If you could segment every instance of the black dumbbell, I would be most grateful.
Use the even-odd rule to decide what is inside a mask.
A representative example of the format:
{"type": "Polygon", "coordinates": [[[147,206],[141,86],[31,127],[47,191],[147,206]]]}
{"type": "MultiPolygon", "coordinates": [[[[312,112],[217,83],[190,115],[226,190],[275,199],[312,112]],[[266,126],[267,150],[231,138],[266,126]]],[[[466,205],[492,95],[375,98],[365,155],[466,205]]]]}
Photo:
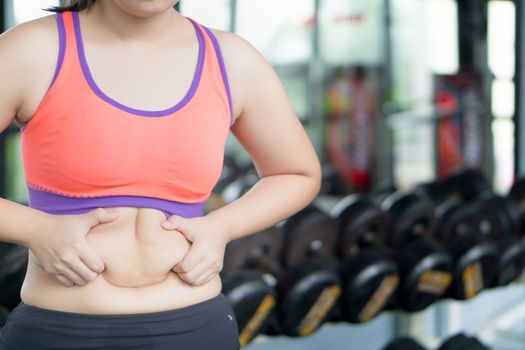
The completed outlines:
{"type": "Polygon", "coordinates": [[[525,245],[521,238],[520,229],[520,218],[519,209],[514,201],[508,198],[488,193],[486,193],[473,200],[471,204],[471,209],[475,218],[475,223],[478,230],[481,234],[492,242],[498,247],[499,255],[499,264],[496,277],[490,285],[492,287],[504,286],[516,280],[522,273],[525,267],[525,245]]]}
{"type": "Polygon", "coordinates": [[[265,332],[274,313],[277,302],[277,293],[275,289],[277,282],[275,276],[269,274],[255,266],[263,255],[267,261],[273,262],[277,260],[281,244],[281,232],[272,228],[228,243],[226,249],[222,273],[223,277],[223,284],[222,293],[227,296],[235,313],[240,335],[239,341],[243,347],[259,334],[265,332]]]}
{"type": "Polygon", "coordinates": [[[346,197],[339,201],[331,210],[331,216],[337,218],[338,224],[335,253],[341,260],[340,271],[343,281],[343,291],[340,308],[341,312],[339,316],[342,320],[353,323],[364,323],[369,321],[380,313],[392,296],[399,283],[398,267],[394,261],[385,255],[381,242],[388,226],[387,216],[379,207],[365,197],[355,194],[346,197]]]}
{"type": "Polygon", "coordinates": [[[6,323],[10,313],[8,309],[2,306],[0,306],[0,334],[2,329],[2,328],[5,324],[6,323]]]}
{"type": "Polygon", "coordinates": [[[385,242],[399,266],[401,278],[401,282],[393,304],[402,310],[410,312],[421,311],[444,296],[452,281],[452,268],[453,260],[449,253],[439,244],[433,238],[435,223],[435,207],[433,203],[424,197],[412,192],[402,192],[398,191],[388,196],[382,201],[381,208],[390,215],[390,223],[385,238],[385,242]]]}
{"type": "Polygon", "coordinates": [[[293,336],[305,336],[311,334],[332,317],[335,308],[342,292],[342,282],[337,270],[337,261],[333,253],[333,249],[336,239],[336,221],[319,208],[316,204],[312,203],[287,219],[277,224],[283,234],[283,247],[280,257],[280,263],[284,268],[280,282],[277,286],[279,304],[277,309],[278,327],[274,328],[275,333],[281,333],[293,336]]]}
{"type": "MultiPolygon", "coordinates": [[[[335,270],[324,261],[312,258],[318,253],[314,249],[310,249],[309,245],[318,246],[328,236],[322,227],[318,227],[318,236],[294,234],[300,229],[303,220],[310,220],[313,214],[309,207],[290,218],[278,227],[248,236],[227,245],[223,270],[227,279],[230,272],[248,269],[259,271],[276,291],[277,297],[275,310],[275,317],[277,321],[272,323],[272,332],[293,336],[305,336],[311,334],[329,317],[335,303],[339,297],[341,286],[340,278],[335,270]],[[278,242],[283,236],[287,238],[282,251],[287,252],[290,246],[294,248],[294,252],[284,253],[286,266],[279,261],[283,254],[275,255],[275,244],[271,245],[272,239],[278,242]],[[304,254],[311,257],[307,259],[299,258],[299,251],[297,247],[304,247],[304,254]],[[310,245],[309,239],[313,239],[315,243],[310,245]],[[288,254],[294,257],[288,260],[288,254]]],[[[268,318],[273,316],[268,312],[268,318]]],[[[263,331],[262,326],[259,332],[263,331]]]]}
{"type": "MultiPolygon", "coordinates": [[[[518,203],[512,195],[506,198],[493,193],[491,184],[481,171],[473,169],[466,169],[456,173],[445,179],[444,184],[448,192],[469,204],[474,215],[479,233],[495,244],[500,255],[498,273],[491,286],[501,286],[506,285],[518,278],[525,267],[525,246],[522,241],[521,214],[518,203]]],[[[513,193],[519,193],[519,183],[517,183],[513,193]]]]}
{"type": "Polygon", "coordinates": [[[19,304],[20,300],[20,293],[24,278],[26,273],[28,261],[28,250],[24,247],[8,243],[0,242],[0,304],[11,310],[19,304]]]}
{"type": "Polygon", "coordinates": [[[416,190],[434,201],[437,207],[436,211],[437,223],[434,236],[443,244],[454,260],[453,275],[453,280],[447,294],[453,298],[461,300],[473,298],[486,288],[490,287],[496,277],[498,270],[499,254],[496,246],[480,234],[474,213],[471,206],[466,202],[466,198],[473,198],[473,188],[482,187],[478,182],[472,181],[476,186],[466,186],[468,196],[463,197],[457,192],[460,187],[457,183],[453,186],[445,182],[437,182],[420,185],[416,190]]]}
{"type": "Polygon", "coordinates": [[[393,340],[384,347],[383,350],[426,350],[426,348],[414,339],[409,337],[402,337],[393,340]]]}
{"type": "Polygon", "coordinates": [[[482,344],[479,340],[474,337],[468,336],[462,333],[460,333],[450,337],[446,339],[443,343],[437,350],[489,350],[489,348],[482,344]]]}
{"type": "Polygon", "coordinates": [[[510,190],[508,195],[509,199],[515,203],[519,211],[518,213],[519,219],[519,232],[522,239],[525,234],[525,178],[522,178],[515,181],[510,190]]]}

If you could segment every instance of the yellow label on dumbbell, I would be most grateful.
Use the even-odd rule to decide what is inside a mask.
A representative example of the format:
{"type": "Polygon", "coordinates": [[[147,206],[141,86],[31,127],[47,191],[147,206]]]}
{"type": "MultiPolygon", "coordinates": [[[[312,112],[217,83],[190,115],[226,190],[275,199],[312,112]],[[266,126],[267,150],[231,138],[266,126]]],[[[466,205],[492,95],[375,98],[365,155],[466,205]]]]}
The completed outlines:
{"type": "Polygon", "coordinates": [[[241,346],[246,345],[254,336],[266,320],[271,311],[275,307],[276,303],[274,296],[270,295],[266,295],[256,310],[255,313],[240,333],[239,340],[241,346]]]}
{"type": "Polygon", "coordinates": [[[368,302],[358,316],[359,321],[363,323],[367,322],[373,318],[383,307],[397,287],[399,283],[399,279],[398,275],[391,275],[384,278],[380,285],[374,293],[368,302]]]}
{"type": "Polygon", "coordinates": [[[299,332],[298,332],[300,336],[306,336],[310,334],[316,330],[321,322],[327,315],[337,300],[342,291],[340,285],[334,285],[324,289],[320,296],[316,300],[312,307],[301,322],[299,326],[299,332]]]}
{"type": "Polygon", "coordinates": [[[424,273],[420,276],[418,285],[417,285],[416,289],[421,292],[428,293],[436,295],[440,295],[444,294],[449,287],[452,282],[453,277],[451,273],[442,271],[430,270],[424,273]]]}
{"type": "Polygon", "coordinates": [[[483,278],[482,267],[480,261],[467,266],[463,272],[463,277],[464,290],[466,299],[470,299],[474,297],[483,289],[484,283],[483,278]]]}

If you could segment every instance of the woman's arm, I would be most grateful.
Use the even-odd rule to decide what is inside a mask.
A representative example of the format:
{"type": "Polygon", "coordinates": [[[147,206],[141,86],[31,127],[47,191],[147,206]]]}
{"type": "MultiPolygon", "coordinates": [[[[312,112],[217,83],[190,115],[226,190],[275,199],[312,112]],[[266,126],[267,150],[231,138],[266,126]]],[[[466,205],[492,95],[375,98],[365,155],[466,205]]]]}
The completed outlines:
{"type": "Polygon", "coordinates": [[[293,111],[280,80],[272,67],[248,42],[230,33],[219,33],[219,37],[228,73],[234,106],[234,113],[237,117],[231,131],[250,155],[261,179],[252,189],[239,199],[209,214],[218,224],[227,228],[228,240],[235,239],[271,226],[300,210],[313,200],[320,188],[321,170],[318,157],[300,121],[293,111]]]}
{"type": "MultiPolygon", "coordinates": [[[[46,271],[54,276],[66,286],[83,285],[92,280],[104,269],[104,263],[88,244],[85,237],[91,228],[101,223],[113,221],[117,216],[101,208],[79,215],[55,216],[5,199],[0,197],[0,241],[18,244],[31,249],[41,262],[46,271]]],[[[22,24],[0,36],[0,132],[4,131],[16,117],[21,115],[28,116],[32,115],[51,82],[58,55],[58,38],[54,17],[48,17],[22,24]]]]}
{"type": "MultiPolygon", "coordinates": [[[[22,104],[22,95],[25,88],[26,75],[24,71],[24,62],[26,59],[24,53],[24,49],[21,44],[27,35],[25,28],[17,28],[0,35],[0,133],[10,126],[18,112],[22,104]]],[[[47,217],[44,213],[5,199],[0,199],[0,241],[3,241],[27,246],[33,232],[48,225],[47,217]]]]}
{"type": "Polygon", "coordinates": [[[201,285],[206,283],[222,270],[225,245],[230,241],[256,232],[271,226],[288,217],[308,205],[319,192],[321,180],[321,169],[318,157],[300,121],[293,111],[281,83],[271,65],[248,43],[234,34],[215,31],[222,49],[231,89],[235,122],[231,131],[250,155],[261,179],[246,193],[235,201],[200,218],[188,219],[173,215],[163,226],[167,229],[179,230],[193,245],[182,261],[173,268],[183,280],[194,285],[201,285]]]}

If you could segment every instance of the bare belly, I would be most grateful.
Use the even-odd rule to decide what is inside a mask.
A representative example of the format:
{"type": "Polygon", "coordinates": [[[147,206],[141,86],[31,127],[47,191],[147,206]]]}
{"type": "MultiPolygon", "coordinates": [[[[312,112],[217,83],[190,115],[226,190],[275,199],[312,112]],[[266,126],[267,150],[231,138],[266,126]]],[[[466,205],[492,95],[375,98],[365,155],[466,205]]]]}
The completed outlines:
{"type": "Polygon", "coordinates": [[[179,262],[190,248],[190,244],[181,233],[174,231],[166,231],[160,225],[165,219],[164,212],[155,209],[121,207],[110,209],[118,211],[119,216],[115,221],[93,227],[86,237],[87,241],[104,262],[106,269],[94,280],[83,286],[65,287],[43,269],[39,260],[30,250],[28,269],[21,293],[22,302],[43,308],[61,311],[95,314],[119,314],[152,312],[170,310],[194,304],[212,298],[221,292],[221,281],[219,275],[203,286],[193,287],[182,280],[170,269],[179,262]]]}

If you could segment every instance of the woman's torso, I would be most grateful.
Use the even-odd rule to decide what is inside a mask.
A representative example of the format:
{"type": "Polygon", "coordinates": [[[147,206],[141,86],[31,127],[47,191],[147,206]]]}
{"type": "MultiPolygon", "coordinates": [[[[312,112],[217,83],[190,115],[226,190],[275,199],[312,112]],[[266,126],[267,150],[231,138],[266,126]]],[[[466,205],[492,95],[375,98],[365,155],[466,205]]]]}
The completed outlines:
{"type": "MultiPolygon", "coordinates": [[[[106,268],[96,279],[84,286],[65,287],[52,276],[43,270],[36,256],[30,252],[28,270],[21,292],[22,300],[27,304],[49,309],[64,311],[101,314],[151,312],[167,310],[194,304],[211,298],[220,293],[221,283],[219,275],[203,286],[192,286],[181,280],[171,269],[189,250],[190,244],[180,232],[166,231],[159,226],[166,217],[161,210],[150,208],[111,207],[120,214],[115,221],[94,227],[85,238],[104,261],[106,268]]],[[[157,65],[137,65],[141,71],[134,74],[135,82],[131,88],[125,77],[127,71],[134,65],[129,62],[140,62],[141,53],[138,46],[129,48],[127,63],[119,65],[117,51],[108,50],[108,55],[104,54],[103,47],[89,46],[90,37],[96,42],[96,33],[85,33],[86,55],[95,80],[113,98],[132,107],[152,110],[165,108],[182,98],[190,85],[198,54],[198,49],[190,22],[179,21],[179,36],[171,48],[159,49],[158,55],[170,54],[162,62],[177,62],[169,66],[157,65]],[[108,78],[109,69],[103,67],[116,67],[114,74],[115,79],[108,78]],[[152,91],[172,92],[155,95],[152,91]],[[167,75],[168,79],[159,80],[158,77],[167,75]]],[[[56,37],[56,25],[52,16],[40,20],[39,25],[48,29],[51,43],[43,56],[39,57],[38,68],[30,90],[26,91],[16,119],[21,124],[26,124],[38,109],[52,79],[58,55],[58,41],[56,37]]]]}
{"type": "Polygon", "coordinates": [[[107,269],[92,281],[83,286],[67,287],[61,284],[52,276],[44,271],[35,255],[30,252],[28,271],[22,288],[21,297],[26,304],[49,309],[74,312],[102,314],[150,312],[167,310],[189,305],[212,298],[220,293],[221,281],[218,276],[204,286],[194,287],[181,280],[176,273],[170,271],[175,264],[180,261],[191,245],[180,232],[166,231],[160,225],[165,218],[163,211],[146,208],[122,208],[111,208],[120,214],[115,221],[94,227],[86,237],[87,241],[104,262],[107,269]]]}

